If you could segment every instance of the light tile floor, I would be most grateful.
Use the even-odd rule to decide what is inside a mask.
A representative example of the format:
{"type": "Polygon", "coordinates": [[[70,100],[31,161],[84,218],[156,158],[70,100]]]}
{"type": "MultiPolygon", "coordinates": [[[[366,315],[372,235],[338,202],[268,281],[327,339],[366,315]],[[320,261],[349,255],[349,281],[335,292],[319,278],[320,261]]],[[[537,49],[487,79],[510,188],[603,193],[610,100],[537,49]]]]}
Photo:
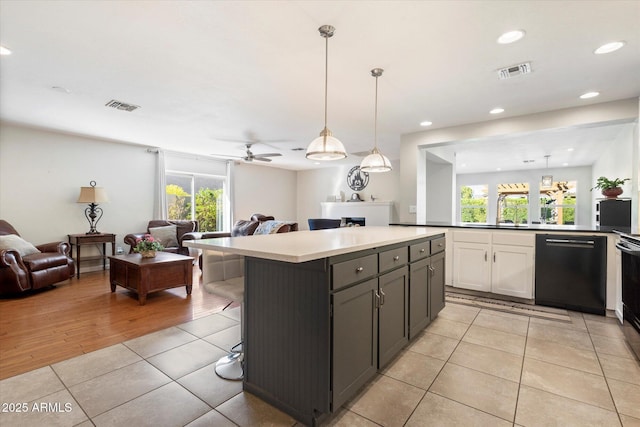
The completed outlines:
{"type": "MultiPolygon", "coordinates": [[[[640,365],[626,345],[615,319],[569,312],[571,321],[565,322],[508,313],[449,302],[437,319],[418,337],[354,399],[345,405],[329,424],[335,426],[612,426],[640,426],[640,365]]],[[[242,390],[241,383],[222,380],[215,375],[212,364],[240,339],[239,310],[232,309],[17,376],[0,381],[0,423],[3,427],[46,426],[297,426],[292,418],[242,390]]]]}

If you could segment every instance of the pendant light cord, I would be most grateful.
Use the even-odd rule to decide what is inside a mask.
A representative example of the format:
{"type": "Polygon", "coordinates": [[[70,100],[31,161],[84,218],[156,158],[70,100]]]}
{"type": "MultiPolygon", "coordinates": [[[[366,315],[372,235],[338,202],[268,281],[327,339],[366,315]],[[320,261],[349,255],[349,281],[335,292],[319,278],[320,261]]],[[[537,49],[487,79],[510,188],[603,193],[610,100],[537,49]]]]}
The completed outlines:
{"type": "Polygon", "coordinates": [[[377,123],[378,101],[378,76],[375,76],[375,98],[374,119],[374,146],[377,152],[377,123]]]}
{"type": "MultiPolygon", "coordinates": [[[[324,112],[325,125],[324,127],[326,131],[328,121],[327,120],[327,116],[328,94],[328,40],[329,36],[325,36],[325,105],[324,112]]],[[[325,138],[326,140],[326,135],[325,138]]]]}

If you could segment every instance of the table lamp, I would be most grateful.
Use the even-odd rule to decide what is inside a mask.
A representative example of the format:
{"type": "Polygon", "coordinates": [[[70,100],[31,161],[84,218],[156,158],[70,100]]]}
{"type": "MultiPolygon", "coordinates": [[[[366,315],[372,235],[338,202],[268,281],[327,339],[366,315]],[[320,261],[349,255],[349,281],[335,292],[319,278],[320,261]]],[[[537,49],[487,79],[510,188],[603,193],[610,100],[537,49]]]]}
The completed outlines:
{"type": "Polygon", "coordinates": [[[99,234],[96,228],[97,223],[101,218],[103,214],[102,209],[97,205],[100,203],[108,202],[108,198],[105,191],[102,187],[96,187],[96,181],[90,181],[90,187],[81,187],[81,191],[77,203],[88,203],[89,205],[85,210],[85,215],[90,225],[90,230],[85,234],[99,234]]]}

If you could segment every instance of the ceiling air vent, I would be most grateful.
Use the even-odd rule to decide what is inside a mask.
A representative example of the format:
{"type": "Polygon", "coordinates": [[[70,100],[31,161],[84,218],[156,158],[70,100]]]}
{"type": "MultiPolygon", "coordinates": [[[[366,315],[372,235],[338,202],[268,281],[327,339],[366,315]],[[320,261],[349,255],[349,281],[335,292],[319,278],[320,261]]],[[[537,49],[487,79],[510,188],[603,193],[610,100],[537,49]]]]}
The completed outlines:
{"type": "Polygon", "coordinates": [[[130,112],[141,107],[131,104],[130,104],[115,100],[110,100],[105,106],[113,108],[120,110],[128,111],[130,112]]]}
{"type": "Polygon", "coordinates": [[[497,71],[500,79],[508,79],[520,75],[528,74],[532,71],[530,62],[519,64],[503,68],[497,71]]]}

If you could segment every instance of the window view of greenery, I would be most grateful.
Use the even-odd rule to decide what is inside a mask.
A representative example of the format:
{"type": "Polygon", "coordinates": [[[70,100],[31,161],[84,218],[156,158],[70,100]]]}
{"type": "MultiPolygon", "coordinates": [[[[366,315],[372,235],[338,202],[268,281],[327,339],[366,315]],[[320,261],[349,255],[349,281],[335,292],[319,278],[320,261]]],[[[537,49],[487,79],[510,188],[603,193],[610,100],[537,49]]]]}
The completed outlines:
{"type": "Polygon", "coordinates": [[[504,223],[523,224],[528,222],[529,198],[529,183],[509,183],[507,184],[500,184],[497,186],[498,200],[498,214],[497,223],[504,223]]]}
{"type": "Polygon", "coordinates": [[[224,189],[225,179],[220,177],[203,175],[195,175],[172,173],[166,173],[166,179],[167,183],[166,188],[168,211],[168,218],[175,220],[198,220],[200,231],[217,231],[224,230],[224,189]]]}
{"type": "Polygon", "coordinates": [[[488,185],[473,185],[469,186],[461,186],[460,201],[461,222],[476,223],[487,223],[488,185]]]}
{"type": "Polygon", "coordinates": [[[550,188],[541,189],[540,200],[540,223],[572,225],[576,223],[576,193],[577,181],[565,181],[561,182],[554,182],[550,188]]]}

